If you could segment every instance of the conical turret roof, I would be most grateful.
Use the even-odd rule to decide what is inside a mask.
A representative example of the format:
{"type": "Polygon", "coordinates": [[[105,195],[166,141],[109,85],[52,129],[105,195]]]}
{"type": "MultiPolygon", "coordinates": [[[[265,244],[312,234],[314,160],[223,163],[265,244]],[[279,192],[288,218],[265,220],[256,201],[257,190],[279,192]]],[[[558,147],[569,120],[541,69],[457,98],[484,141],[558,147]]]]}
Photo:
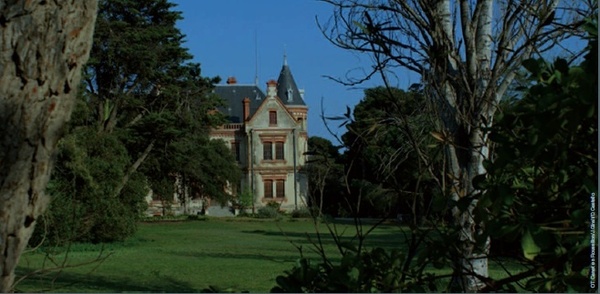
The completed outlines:
{"type": "Polygon", "coordinates": [[[287,63],[287,58],[284,57],[284,63],[277,81],[277,95],[280,99],[285,105],[306,105],[297,86],[292,74],[289,66],[287,63]]]}

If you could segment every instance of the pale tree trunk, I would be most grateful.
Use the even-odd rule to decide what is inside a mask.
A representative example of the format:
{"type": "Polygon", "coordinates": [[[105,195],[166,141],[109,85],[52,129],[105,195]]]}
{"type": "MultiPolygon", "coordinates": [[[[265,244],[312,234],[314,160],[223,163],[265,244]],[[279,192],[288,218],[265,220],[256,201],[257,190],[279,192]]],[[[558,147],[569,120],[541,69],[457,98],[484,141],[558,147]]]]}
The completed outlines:
{"type": "Polygon", "coordinates": [[[52,159],[58,139],[61,137],[64,124],[69,118],[80,81],[82,68],[89,56],[97,8],[97,0],[41,1],[14,0],[0,2],[0,213],[0,292],[13,292],[14,271],[34,229],[36,219],[44,212],[50,200],[45,190],[52,168],[52,159]]]}
{"type": "MultiPolygon", "coordinates": [[[[488,126],[482,122],[482,116],[484,121],[491,123],[493,113],[483,113],[478,110],[460,111],[468,106],[472,107],[478,103],[481,109],[496,109],[489,104],[496,104],[496,99],[490,99],[485,95],[488,88],[491,74],[490,65],[491,60],[493,1],[489,0],[479,1],[474,9],[478,12],[475,18],[470,18],[471,12],[466,0],[462,0],[460,15],[463,38],[467,44],[465,54],[467,74],[474,83],[468,94],[457,89],[454,93],[459,92],[462,106],[458,113],[462,114],[462,127],[454,131],[457,147],[466,151],[462,158],[456,155],[457,150],[456,146],[448,146],[449,150],[452,175],[456,180],[454,187],[461,187],[453,191],[452,198],[456,201],[464,197],[469,197],[479,192],[473,187],[472,182],[475,177],[485,173],[483,162],[488,159],[488,148],[487,135],[482,129],[488,126]]],[[[475,221],[473,213],[478,201],[475,197],[465,211],[461,211],[455,207],[452,212],[455,223],[460,229],[459,233],[461,254],[455,264],[455,271],[460,274],[453,282],[461,284],[460,288],[468,292],[475,292],[485,287],[485,283],[479,277],[488,278],[488,258],[491,241],[487,238],[483,248],[476,248],[476,236],[482,233],[482,228],[475,221]]],[[[445,124],[447,128],[453,125],[445,124]]]]}
{"type": "MultiPolygon", "coordinates": [[[[464,67],[454,44],[455,34],[452,18],[452,12],[449,0],[438,1],[434,9],[435,22],[441,26],[431,33],[437,42],[438,49],[449,53],[432,59],[433,85],[441,119],[447,139],[445,149],[452,188],[450,192],[451,199],[456,202],[475,193],[471,182],[474,177],[480,174],[484,158],[481,149],[484,143],[481,131],[478,124],[474,124],[478,119],[469,109],[468,105],[473,105],[485,91],[487,83],[484,72],[489,72],[489,49],[491,42],[491,32],[486,10],[492,6],[481,5],[478,21],[472,21],[468,5],[462,0],[461,17],[464,40],[466,44],[465,55],[467,61],[464,67]],[[476,81],[475,88],[470,91],[458,86],[456,81],[461,70],[467,71],[470,79],[476,81]]],[[[472,213],[477,203],[474,199],[466,210],[460,211],[456,206],[452,210],[454,223],[460,228],[457,247],[459,251],[454,262],[454,273],[453,284],[467,292],[474,292],[481,289],[486,285],[477,276],[488,277],[487,249],[476,252],[475,239],[478,232],[472,213]]]]}
{"type": "Polygon", "coordinates": [[[544,52],[569,36],[579,33],[577,29],[586,17],[591,17],[598,6],[592,1],[566,1],[564,6],[558,5],[560,0],[522,0],[518,1],[470,0],[451,1],[447,0],[427,1],[417,0],[370,1],[352,0],[320,0],[334,5],[335,11],[331,21],[319,27],[328,40],[340,48],[372,54],[377,65],[362,78],[349,78],[344,84],[354,86],[371,78],[375,72],[380,72],[387,86],[387,76],[397,77],[393,71],[398,67],[410,70],[421,76],[429,96],[438,108],[442,129],[435,137],[443,141],[445,154],[445,161],[448,172],[440,176],[442,184],[449,175],[450,197],[455,201],[472,199],[469,206],[462,211],[455,207],[452,212],[455,223],[460,229],[460,240],[456,247],[460,251],[455,261],[455,273],[461,289],[468,292],[480,290],[488,277],[487,256],[489,249],[489,238],[481,248],[475,248],[475,241],[483,228],[474,221],[473,214],[479,193],[472,184],[472,179],[486,172],[482,163],[489,158],[489,146],[486,129],[492,126],[493,117],[498,104],[513,81],[522,62],[536,53],[544,52]]]}

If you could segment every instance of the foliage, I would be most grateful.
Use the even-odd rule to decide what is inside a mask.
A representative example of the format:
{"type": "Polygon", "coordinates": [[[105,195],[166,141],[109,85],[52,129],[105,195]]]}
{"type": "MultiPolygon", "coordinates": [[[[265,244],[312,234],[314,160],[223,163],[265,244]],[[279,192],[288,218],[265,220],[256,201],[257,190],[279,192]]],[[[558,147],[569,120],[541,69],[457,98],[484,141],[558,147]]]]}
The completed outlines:
{"type": "Polygon", "coordinates": [[[260,207],[257,211],[257,217],[260,218],[276,219],[281,217],[281,215],[279,211],[275,208],[273,207],[263,206],[265,207],[260,207]]]}
{"type": "Polygon", "coordinates": [[[438,288],[434,282],[424,282],[414,279],[403,280],[402,255],[398,249],[386,250],[378,247],[358,255],[355,249],[347,252],[338,264],[334,265],[327,263],[312,264],[309,259],[303,258],[299,259],[293,269],[276,278],[277,285],[270,291],[277,293],[365,293],[388,292],[437,292],[438,288]]]}
{"type": "MultiPolygon", "coordinates": [[[[474,213],[474,224],[479,224],[475,248],[483,248],[489,237],[514,247],[518,246],[518,255],[508,255],[523,265],[518,270],[506,269],[507,277],[480,277],[485,286],[481,291],[502,291],[515,292],[518,287],[535,292],[588,292],[589,282],[586,274],[590,272],[590,202],[596,202],[597,140],[597,26],[592,22],[588,25],[591,41],[585,61],[579,66],[569,66],[565,60],[559,59],[550,65],[541,60],[527,60],[523,66],[530,72],[531,84],[530,88],[521,88],[523,99],[510,101],[491,131],[490,139],[495,143],[492,159],[485,162],[487,174],[475,178],[473,185],[482,191],[474,213]]],[[[365,236],[357,227],[358,246],[336,239],[334,230],[329,229],[343,257],[339,262],[321,254],[319,263],[312,263],[309,259],[301,258],[295,266],[277,278],[277,286],[271,290],[277,292],[390,292],[462,291],[454,281],[455,275],[446,276],[424,271],[425,267],[456,269],[455,256],[461,256],[461,247],[448,244],[459,244],[463,229],[455,225],[436,227],[434,222],[433,231],[412,227],[407,250],[402,252],[360,248],[365,236]]],[[[450,206],[464,212],[469,210],[474,198],[464,197],[450,206]]],[[[435,197],[432,205],[438,212],[448,208],[446,197],[435,197]]],[[[362,180],[361,185],[372,191],[377,189],[362,180]]],[[[313,245],[318,249],[322,242],[311,239],[313,245]]],[[[471,276],[474,271],[467,269],[460,272],[471,276]]],[[[385,152],[377,151],[376,156],[385,152]]]]}
{"type": "MultiPolygon", "coordinates": [[[[221,141],[211,141],[208,137],[209,129],[223,123],[223,116],[213,110],[223,102],[210,92],[213,83],[218,82],[218,78],[209,79],[201,76],[199,64],[189,62],[192,57],[183,46],[183,35],[175,25],[182,13],[172,10],[174,4],[164,0],[101,0],[90,59],[85,70],[85,89],[79,100],[70,125],[71,132],[61,144],[61,160],[52,177],[49,193],[55,195],[54,203],[44,220],[45,226],[54,230],[47,242],[63,243],[75,240],[98,242],[122,240],[133,234],[136,222],[146,207],[144,198],[151,188],[155,197],[164,200],[167,207],[175,192],[182,196],[211,197],[225,202],[230,196],[223,192],[227,184],[237,181],[240,172],[230,151],[221,141]]],[[[35,242],[40,242],[44,233],[40,226],[35,242]]],[[[183,204],[188,198],[182,197],[183,204]]]]}
{"type": "Polygon", "coordinates": [[[426,216],[429,212],[430,195],[435,193],[436,185],[429,174],[428,167],[435,171],[441,167],[440,156],[427,146],[435,143],[429,133],[433,131],[432,113],[427,111],[427,103],[416,86],[408,92],[394,88],[377,87],[365,90],[365,97],[355,107],[352,120],[346,125],[347,131],[342,138],[347,149],[344,156],[352,198],[351,203],[356,203],[361,199],[359,215],[366,216],[391,216],[399,213],[426,216]],[[422,163],[422,156],[426,156],[430,162],[438,161],[435,169],[422,163]]]}
{"type": "Polygon", "coordinates": [[[313,136],[308,139],[308,150],[307,154],[308,158],[305,169],[308,175],[309,189],[309,206],[317,211],[318,214],[323,214],[338,215],[341,206],[347,205],[340,200],[344,199],[343,174],[343,169],[342,158],[339,153],[337,148],[328,140],[320,137],[313,136]]]}
{"type": "MultiPolygon", "coordinates": [[[[163,152],[159,154],[152,154],[142,170],[147,175],[152,187],[159,196],[166,195],[173,195],[174,191],[184,196],[183,189],[190,188],[190,197],[204,197],[208,196],[221,203],[225,203],[229,200],[233,200],[231,195],[226,192],[224,188],[230,183],[236,183],[241,175],[240,169],[235,163],[235,159],[222,140],[210,140],[205,133],[194,135],[188,134],[173,140],[166,145],[163,152]],[[181,182],[180,187],[174,186],[174,175],[178,175],[181,182]],[[165,181],[165,171],[169,171],[167,176],[165,181]]],[[[182,202],[186,200],[181,197],[182,202]]]]}
{"type": "Polygon", "coordinates": [[[326,223],[329,235],[308,238],[313,250],[319,254],[318,262],[303,255],[302,247],[299,247],[301,257],[292,269],[277,277],[277,286],[273,287],[271,292],[306,293],[328,292],[347,293],[400,292],[453,292],[461,289],[452,288],[451,277],[452,268],[451,257],[456,249],[447,245],[450,239],[457,237],[446,232],[428,228],[404,227],[395,233],[399,239],[399,245],[391,248],[371,245],[371,240],[377,240],[375,233],[382,225],[381,221],[370,225],[362,224],[361,219],[354,219],[354,230],[348,238],[336,224],[326,223]],[[335,257],[325,250],[324,239],[333,239],[341,258],[335,257]]]}
{"type": "Polygon", "coordinates": [[[268,202],[265,206],[261,207],[257,210],[257,217],[259,218],[278,219],[282,217],[282,213],[280,209],[281,204],[274,201],[270,201],[272,202],[268,202]]]}
{"type": "MultiPolygon", "coordinates": [[[[455,257],[457,281],[468,292],[482,290],[488,270],[485,262],[478,262],[489,250],[489,242],[474,243],[473,240],[481,237],[480,224],[474,223],[473,210],[478,200],[478,191],[472,184],[473,179],[484,172],[483,162],[491,155],[487,129],[493,125],[495,113],[514,81],[521,63],[535,54],[542,54],[568,38],[581,33],[579,29],[583,19],[592,15],[597,9],[597,1],[569,1],[563,6],[552,0],[496,1],[492,0],[470,1],[431,1],[409,0],[399,1],[323,0],[332,5],[333,13],[328,22],[319,23],[321,31],[331,43],[341,48],[368,55],[373,64],[369,71],[356,71],[364,75],[357,77],[351,75],[341,83],[354,86],[379,76],[388,90],[406,74],[397,71],[401,69],[412,71],[423,81],[425,93],[437,110],[436,131],[432,133],[443,148],[443,168],[434,168],[434,162],[419,154],[418,162],[434,171],[429,173],[437,181],[449,204],[461,202],[467,209],[452,209],[452,222],[461,229],[461,236],[450,243],[461,249],[455,257]],[[485,246],[478,249],[475,245],[485,246]],[[475,269],[475,276],[470,269],[475,269]]],[[[418,151],[415,140],[411,144],[418,151]]],[[[362,198],[362,193],[352,193],[362,198]]],[[[405,121],[401,124],[405,127],[409,124],[405,121]]]]}
{"type": "Polygon", "coordinates": [[[254,201],[254,196],[250,188],[245,188],[239,193],[238,193],[236,201],[237,205],[238,205],[241,212],[245,212],[246,209],[251,208],[254,201]]]}
{"type": "Polygon", "coordinates": [[[304,207],[303,208],[295,209],[290,214],[292,218],[310,218],[319,213],[317,212],[319,211],[314,211],[317,209],[313,209],[304,207]]]}
{"type": "Polygon", "coordinates": [[[45,237],[48,244],[63,244],[77,240],[93,242],[117,241],[122,240],[132,235],[135,231],[137,221],[141,215],[140,210],[144,209],[144,198],[148,191],[143,178],[139,175],[135,175],[119,195],[114,194],[114,188],[121,182],[125,170],[129,162],[128,154],[115,135],[106,133],[100,134],[89,128],[79,128],[74,130],[59,142],[59,152],[52,180],[46,191],[54,197],[49,209],[45,216],[40,220],[40,224],[31,240],[31,244],[38,244],[45,237]]]}
{"type": "Polygon", "coordinates": [[[181,20],[181,13],[173,10],[174,4],[164,0],[132,1],[105,1],[101,3],[91,62],[88,67],[87,89],[90,93],[94,122],[100,132],[111,132],[121,130],[123,143],[127,148],[132,159],[131,171],[140,170],[148,179],[148,183],[158,197],[167,198],[175,192],[174,177],[180,176],[184,186],[195,188],[194,194],[213,195],[218,199],[222,198],[223,183],[237,175],[234,162],[225,147],[216,142],[209,142],[207,135],[210,128],[223,122],[223,116],[213,110],[223,102],[209,92],[213,83],[218,82],[218,78],[202,78],[199,64],[189,62],[192,57],[183,46],[183,35],[176,26],[176,21],[181,20]],[[214,174],[205,174],[211,169],[214,174]]]}
{"type": "Polygon", "coordinates": [[[487,176],[476,177],[475,184],[485,191],[479,203],[477,218],[487,225],[487,234],[494,238],[521,245],[518,257],[532,269],[522,274],[520,278],[535,277],[528,280],[526,287],[528,291],[557,292],[573,291],[588,292],[587,272],[590,265],[590,218],[589,213],[591,204],[596,202],[597,184],[598,93],[597,32],[597,21],[589,21],[588,30],[591,39],[585,60],[580,66],[569,66],[566,60],[558,59],[550,65],[541,59],[529,59],[524,64],[534,85],[527,89],[525,97],[507,109],[492,130],[491,140],[496,143],[494,162],[486,162],[487,176]]]}

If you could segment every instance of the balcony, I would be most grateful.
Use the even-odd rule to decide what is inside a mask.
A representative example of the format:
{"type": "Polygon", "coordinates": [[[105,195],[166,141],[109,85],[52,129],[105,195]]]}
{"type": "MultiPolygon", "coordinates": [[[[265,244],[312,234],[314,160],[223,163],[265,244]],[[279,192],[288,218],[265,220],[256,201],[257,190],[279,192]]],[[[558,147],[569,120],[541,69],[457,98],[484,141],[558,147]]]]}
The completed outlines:
{"type": "Polygon", "coordinates": [[[242,129],[244,124],[242,123],[229,123],[231,124],[226,124],[222,126],[221,126],[217,129],[224,130],[238,130],[242,129]]]}

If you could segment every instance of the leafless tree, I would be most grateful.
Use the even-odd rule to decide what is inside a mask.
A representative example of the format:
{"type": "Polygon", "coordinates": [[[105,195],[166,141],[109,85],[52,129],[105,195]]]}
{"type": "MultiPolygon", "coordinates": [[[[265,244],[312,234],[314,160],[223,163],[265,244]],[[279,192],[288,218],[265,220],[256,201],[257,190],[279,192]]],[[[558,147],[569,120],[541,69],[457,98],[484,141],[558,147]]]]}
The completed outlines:
{"type": "Polygon", "coordinates": [[[44,193],[52,168],[52,158],[65,123],[69,119],[80,82],[82,68],[89,56],[97,9],[97,0],[40,1],[18,0],[1,0],[0,5],[0,251],[0,292],[13,292],[14,271],[34,229],[36,220],[46,209],[50,197],[44,193]]]}
{"type": "Polygon", "coordinates": [[[562,41],[578,33],[578,28],[584,18],[588,17],[597,6],[595,0],[573,1],[544,0],[372,0],[322,0],[334,7],[334,15],[326,22],[318,22],[321,30],[331,43],[341,48],[369,54],[374,63],[371,71],[366,73],[364,78],[343,82],[349,85],[354,85],[379,74],[388,86],[392,75],[397,75],[397,68],[407,69],[420,75],[428,96],[436,106],[442,128],[431,134],[444,145],[448,177],[449,195],[453,201],[470,201],[469,208],[462,211],[455,207],[452,212],[453,218],[461,228],[459,250],[461,254],[454,267],[463,290],[476,291],[483,288],[488,277],[487,256],[489,249],[489,240],[480,248],[476,248],[475,241],[479,230],[471,213],[477,203],[477,190],[472,184],[473,178],[484,173],[483,161],[489,158],[489,143],[485,129],[492,125],[494,115],[500,102],[516,77],[517,71],[523,61],[554,48],[569,49],[561,46],[562,41]]]}

